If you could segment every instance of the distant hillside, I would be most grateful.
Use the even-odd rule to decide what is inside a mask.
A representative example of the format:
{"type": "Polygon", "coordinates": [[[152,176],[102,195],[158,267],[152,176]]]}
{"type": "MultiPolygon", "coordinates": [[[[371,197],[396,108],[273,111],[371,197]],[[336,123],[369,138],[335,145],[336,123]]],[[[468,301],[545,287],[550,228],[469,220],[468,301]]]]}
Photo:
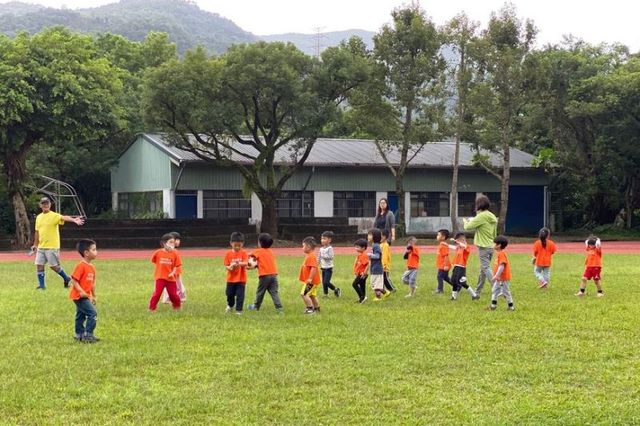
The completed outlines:
{"type": "Polygon", "coordinates": [[[23,30],[35,33],[47,27],[59,25],[81,32],[108,32],[122,35],[132,40],[140,41],[151,31],[159,31],[168,33],[171,40],[175,42],[180,53],[198,45],[204,45],[210,52],[223,53],[231,44],[257,41],[255,36],[243,30],[231,21],[216,14],[201,10],[196,4],[185,0],[123,0],[119,2],[96,8],[73,10],[48,8],[16,2],[0,5],[0,32],[11,35],[23,30]]]}
{"type": "MultiPolygon", "coordinates": [[[[307,54],[314,55],[316,50],[315,35],[294,33],[263,36],[256,36],[242,29],[231,21],[217,14],[204,11],[191,1],[185,0],[123,0],[102,7],[73,10],[49,8],[42,6],[16,2],[0,4],[0,32],[12,36],[21,31],[36,33],[45,28],[58,25],[64,26],[76,31],[89,33],[106,32],[122,35],[132,40],[141,41],[149,31],[166,32],[176,44],[180,53],[199,45],[204,45],[211,53],[223,53],[231,44],[251,42],[258,40],[291,42],[307,54]]],[[[321,37],[321,47],[334,46],[354,35],[360,36],[371,48],[373,32],[359,30],[344,31],[324,33],[321,37]]]]}
{"type": "Polygon", "coordinates": [[[321,50],[327,47],[338,45],[341,41],[349,39],[353,36],[357,36],[361,38],[369,48],[373,48],[373,40],[374,32],[354,29],[355,30],[349,30],[321,33],[320,35],[316,34],[289,33],[270,35],[258,36],[260,39],[271,42],[277,41],[290,42],[297,46],[300,50],[310,55],[316,55],[318,37],[321,50]]]}

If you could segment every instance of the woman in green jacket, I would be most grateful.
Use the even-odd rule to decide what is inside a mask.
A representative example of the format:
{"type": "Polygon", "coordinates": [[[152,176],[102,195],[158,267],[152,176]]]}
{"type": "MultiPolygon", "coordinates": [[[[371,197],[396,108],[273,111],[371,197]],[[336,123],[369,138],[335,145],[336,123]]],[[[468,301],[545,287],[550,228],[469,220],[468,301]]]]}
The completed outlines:
{"type": "Polygon", "coordinates": [[[480,269],[476,291],[477,295],[479,296],[484,285],[486,279],[490,280],[493,275],[491,267],[491,263],[493,252],[494,242],[497,232],[497,218],[489,209],[491,204],[489,199],[485,194],[477,197],[475,202],[476,210],[476,214],[474,218],[470,219],[464,219],[464,230],[474,230],[474,244],[479,250],[480,269]]]}

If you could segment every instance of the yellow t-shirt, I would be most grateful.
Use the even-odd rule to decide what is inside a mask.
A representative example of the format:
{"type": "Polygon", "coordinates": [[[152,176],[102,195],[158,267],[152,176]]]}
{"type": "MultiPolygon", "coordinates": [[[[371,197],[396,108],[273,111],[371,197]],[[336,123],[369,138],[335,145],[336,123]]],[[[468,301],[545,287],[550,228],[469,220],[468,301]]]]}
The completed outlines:
{"type": "Polygon", "coordinates": [[[58,226],[64,225],[64,221],[59,213],[51,211],[47,213],[41,213],[36,216],[35,229],[38,232],[39,240],[38,248],[47,249],[60,249],[60,238],[58,226]]]}
{"type": "Polygon", "coordinates": [[[387,241],[386,242],[380,243],[380,245],[382,253],[382,259],[381,259],[384,271],[389,272],[390,270],[391,260],[391,256],[390,247],[387,241]]]}

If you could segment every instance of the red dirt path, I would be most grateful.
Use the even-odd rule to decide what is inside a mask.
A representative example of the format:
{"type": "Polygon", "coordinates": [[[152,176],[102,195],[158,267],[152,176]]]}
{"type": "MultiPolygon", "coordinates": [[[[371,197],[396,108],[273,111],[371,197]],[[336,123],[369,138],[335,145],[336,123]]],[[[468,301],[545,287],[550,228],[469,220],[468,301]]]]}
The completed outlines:
{"type": "MultiPolygon", "coordinates": [[[[99,259],[104,260],[127,259],[145,259],[149,258],[153,250],[127,250],[105,249],[99,251],[99,259]]],[[[622,241],[608,242],[604,241],[603,246],[604,254],[640,254],[640,241],[622,241]]],[[[201,249],[181,248],[180,253],[183,258],[201,258],[222,257],[228,249],[201,249]]],[[[556,244],[559,253],[584,253],[584,242],[560,242],[556,244]]],[[[23,260],[33,262],[33,257],[27,256],[27,252],[0,252],[0,262],[17,261],[23,260]]],[[[274,248],[276,255],[293,256],[302,256],[301,248],[274,248]]],[[[531,253],[532,244],[520,244],[509,245],[508,252],[515,253],[531,253]]],[[[339,254],[353,254],[355,250],[351,247],[334,247],[334,253],[339,254]]],[[[64,250],[61,257],[67,261],[76,257],[77,253],[71,250],[64,250]]],[[[435,253],[435,246],[421,246],[422,253],[435,253]]],[[[405,247],[392,246],[392,253],[402,253],[405,247]]]]}

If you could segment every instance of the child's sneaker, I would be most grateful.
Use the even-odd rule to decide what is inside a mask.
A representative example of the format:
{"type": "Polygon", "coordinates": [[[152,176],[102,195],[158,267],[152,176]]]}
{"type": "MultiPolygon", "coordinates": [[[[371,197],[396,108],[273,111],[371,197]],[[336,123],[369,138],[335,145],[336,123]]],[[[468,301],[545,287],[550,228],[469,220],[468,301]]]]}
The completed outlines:
{"type": "Polygon", "coordinates": [[[340,288],[336,288],[334,291],[335,296],[338,298],[341,296],[341,290],[340,288]]]}
{"type": "Polygon", "coordinates": [[[37,285],[36,290],[44,290],[47,288],[43,286],[38,286],[37,285]]]}
{"type": "Polygon", "coordinates": [[[91,335],[86,335],[88,336],[84,336],[81,340],[83,343],[87,343],[91,344],[96,343],[100,340],[96,337],[91,335]]]}
{"type": "Polygon", "coordinates": [[[410,293],[406,295],[405,294],[405,298],[410,298],[414,297],[414,295],[410,293]]]}
{"type": "Polygon", "coordinates": [[[315,310],[312,308],[306,308],[304,312],[304,314],[308,315],[315,314],[315,310]]]}
{"type": "Polygon", "coordinates": [[[474,294],[476,295],[473,295],[471,299],[473,300],[471,301],[475,301],[480,299],[480,295],[478,294],[474,294]]]}
{"type": "Polygon", "coordinates": [[[494,311],[498,308],[497,307],[496,305],[491,305],[486,308],[485,309],[485,310],[490,311],[494,311]]]}
{"type": "Polygon", "coordinates": [[[510,311],[515,311],[515,307],[513,306],[508,306],[507,310],[510,311]]]}
{"type": "Polygon", "coordinates": [[[235,314],[238,315],[242,315],[243,312],[241,311],[236,311],[235,314]]]}
{"type": "Polygon", "coordinates": [[[64,284],[64,288],[69,288],[69,285],[71,281],[70,277],[69,279],[64,281],[63,286],[64,284]]]}
{"type": "Polygon", "coordinates": [[[249,304],[247,307],[248,310],[256,310],[257,312],[258,308],[255,304],[249,304]]]}
{"type": "Polygon", "coordinates": [[[437,289],[432,293],[437,294],[442,294],[445,292],[442,290],[437,289]]]}
{"type": "Polygon", "coordinates": [[[375,297],[373,301],[375,302],[379,302],[382,301],[382,297],[375,297]]]}
{"type": "Polygon", "coordinates": [[[390,291],[386,291],[383,295],[382,298],[385,299],[386,299],[391,296],[391,292],[390,291]]]}
{"type": "Polygon", "coordinates": [[[283,308],[276,308],[276,313],[280,315],[283,315],[284,313],[284,312],[283,308]]]}
{"type": "Polygon", "coordinates": [[[585,292],[583,292],[580,291],[574,295],[578,297],[583,297],[585,294],[585,292]]]}
{"type": "Polygon", "coordinates": [[[367,300],[368,299],[366,296],[358,302],[361,304],[364,304],[367,300]]]}
{"type": "Polygon", "coordinates": [[[540,281],[539,286],[540,289],[545,289],[547,287],[548,283],[544,281],[540,281]]]}
{"type": "Polygon", "coordinates": [[[602,292],[598,292],[597,295],[597,297],[604,297],[604,293],[602,292]]]}
{"type": "Polygon", "coordinates": [[[232,308],[230,306],[226,306],[225,310],[225,314],[227,314],[231,312],[232,308]]]}

